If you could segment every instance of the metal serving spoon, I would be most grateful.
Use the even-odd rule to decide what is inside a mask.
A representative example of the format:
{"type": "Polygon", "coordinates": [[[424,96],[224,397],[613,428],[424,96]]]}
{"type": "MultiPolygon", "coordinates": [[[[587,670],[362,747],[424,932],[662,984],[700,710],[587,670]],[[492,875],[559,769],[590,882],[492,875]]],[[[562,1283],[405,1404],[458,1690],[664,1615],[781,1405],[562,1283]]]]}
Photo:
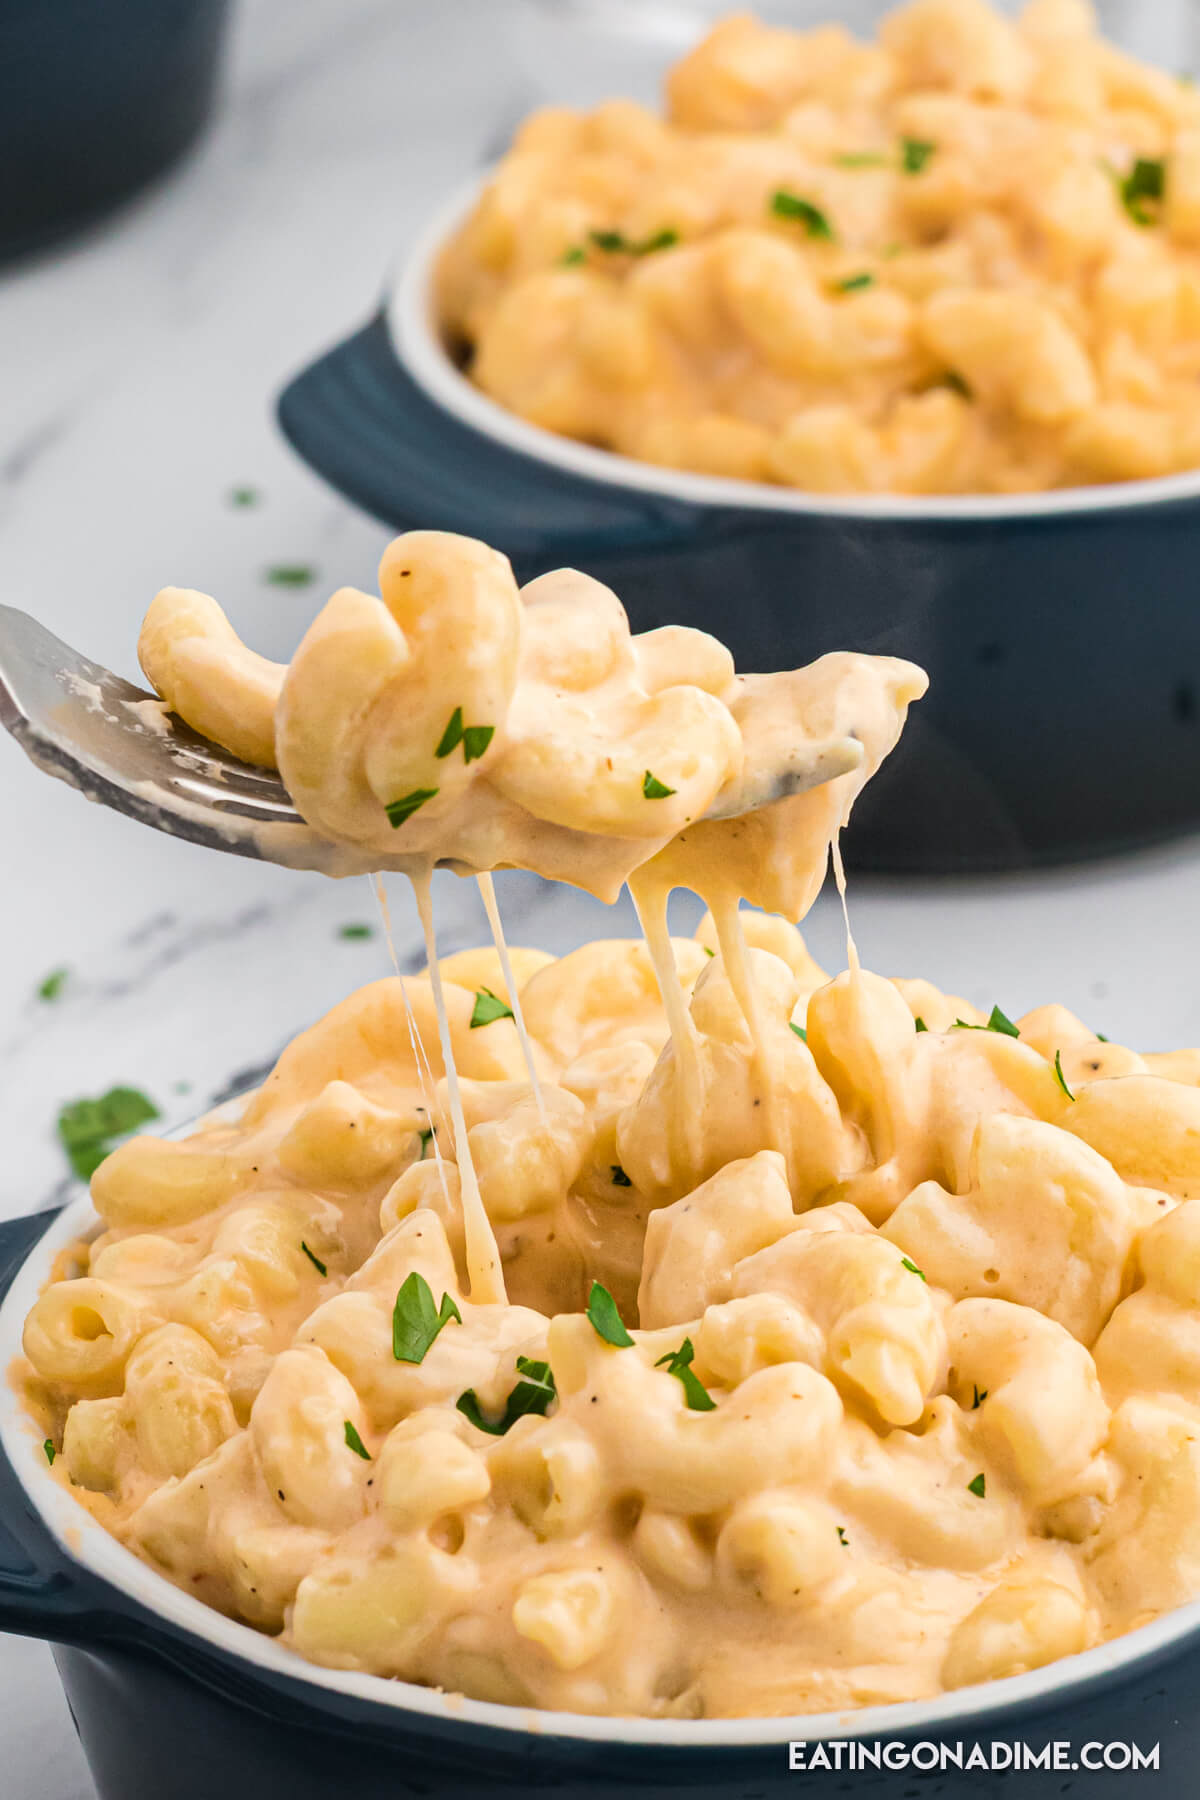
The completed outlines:
{"type": "MultiPolygon", "coordinates": [[[[205,846],[287,866],[343,874],[378,866],[378,855],[362,855],[320,836],[301,818],[277,773],[247,764],[192,730],[157,697],[77,653],[23,611],[0,604],[0,721],[39,769],[76,787],[87,797],[157,829],[205,846]]],[[[792,750],[765,770],[753,769],[723,803],[717,801],[706,816],[720,819],[744,813],[821,784],[860,765],[863,745],[850,736],[792,750]]]]}

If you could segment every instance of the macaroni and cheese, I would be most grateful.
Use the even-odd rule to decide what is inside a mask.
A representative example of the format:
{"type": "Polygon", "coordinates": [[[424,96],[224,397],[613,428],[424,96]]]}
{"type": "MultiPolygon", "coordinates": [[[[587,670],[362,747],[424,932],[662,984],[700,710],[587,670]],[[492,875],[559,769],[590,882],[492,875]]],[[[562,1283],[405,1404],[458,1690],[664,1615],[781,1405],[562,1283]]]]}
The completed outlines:
{"type": "MultiPolygon", "coordinates": [[[[1037,1667],[1128,1630],[1200,1593],[1200,1051],[1147,1057],[1108,1042],[1057,1005],[1011,1020],[915,980],[822,971],[780,909],[805,910],[864,771],[885,755],[922,680],[906,665],[830,658],[783,681],[798,725],[867,720],[859,763],[746,819],[687,825],[633,872],[646,940],[598,940],[560,958],[496,943],[360,989],[290,1045],[237,1117],[213,1116],[180,1142],[134,1137],[102,1161],[91,1184],[100,1230],[65,1259],[26,1321],[24,1380],[61,1478],[123,1542],[180,1586],[319,1663],[551,1710],[686,1718],[792,1714],[915,1699],[1037,1667]],[[684,881],[712,906],[694,939],[667,936],[664,895],[684,881]]],[[[510,746],[527,819],[494,860],[517,861],[541,828],[547,741],[566,764],[553,822],[604,844],[646,752],[619,754],[642,696],[699,694],[703,734],[653,737],[655,777],[704,796],[736,767],[742,717],[719,647],[691,632],[670,638],[669,688],[653,642],[624,636],[616,600],[572,575],[516,598],[483,547],[424,535],[399,540],[385,560],[384,597],[335,595],[284,677],[252,660],[204,597],[170,595],[153,609],[142,651],[164,694],[198,726],[278,764],[324,826],[368,833],[398,785],[452,787],[410,864],[428,922],[428,865],[454,839],[456,806],[497,807],[510,746]],[[423,660],[439,617],[457,625],[446,655],[423,660]],[[413,582],[413,610],[388,600],[390,571],[413,582]],[[430,568],[440,571],[433,617],[419,599],[430,568]],[[464,734],[490,727],[488,742],[468,759],[464,734]],[[537,678],[537,718],[519,701],[537,678]]]]}
{"type": "Polygon", "coordinates": [[[1086,0],[1032,0],[1015,22],[978,0],[908,0],[866,44],[835,23],[807,32],[767,27],[745,13],[726,18],[667,77],[665,116],[616,100],[585,114],[553,108],[530,117],[441,258],[436,293],[443,331],[477,384],[502,405],[545,428],[652,463],[830,493],[1010,493],[1153,476],[1200,466],[1200,97],[1185,80],[1143,65],[1098,37],[1086,0]]]}

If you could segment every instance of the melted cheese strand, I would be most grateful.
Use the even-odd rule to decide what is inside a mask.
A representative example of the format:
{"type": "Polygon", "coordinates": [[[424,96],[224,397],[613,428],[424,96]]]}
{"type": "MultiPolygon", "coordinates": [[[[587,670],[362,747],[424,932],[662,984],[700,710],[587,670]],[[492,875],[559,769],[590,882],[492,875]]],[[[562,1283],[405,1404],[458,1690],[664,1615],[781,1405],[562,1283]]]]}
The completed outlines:
{"type": "Polygon", "coordinates": [[[851,929],[848,908],[846,878],[839,837],[845,822],[830,843],[830,854],[837,890],[840,897],[845,927],[847,948],[847,965],[852,975],[857,976],[862,972],[856,944],[851,929]]]}
{"type": "Polygon", "coordinates": [[[478,875],[476,879],[499,958],[519,1040],[542,1125],[548,1124],[542,1089],[533,1057],[532,1045],[526,1027],[508,947],[504,933],[492,876],[488,873],[478,875]]]}
{"type": "Polygon", "coordinates": [[[431,868],[427,866],[422,872],[410,875],[423,930],[446,1076],[461,1188],[468,1280],[471,1300],[477,1304],[507,1302],[499,1250],[483,1203],[470,1150],[446,1009],[436,942],[431,895],[431,868]]]}
{"type": "Polygon", "coordinates": [[[696,1165],[702,1158],[701,1128],[704,1100],[703,1078],[699,1060],[699,1042],[681,986],[669,931],[667,910],[670,889],[641,870],[627,883],[655,974],[680,1075],[681,1110],[669,1122],[671,1160],[678,1163],[681,1150],[689,1163],[696,1165]]]}
{"type": "Polygon", "coordinates": [[[449,1205],[450,1198],[447,1179],[436,1130],[434,1104],[435,1099],[433,1074],[409,997],[405,978],[400,967],[396,950],[389,903],[383,873],[377,873],[372,880],[394,974],[399,981],[406,1013],[408,1031],[426,1116],[429,1122],[435,1161],[444,1197],[449,1205]]]}
{"type": "Polygon", "coordinates": [[[792,1173],[792,1150],[789,1119],[780,1105],[780,1093],[764,1033],[757,981],[749,958],[737,898],[723,895],[709,904],[716,930],[724,967],[752,1040],[755,1072],[763,1091],[768,1144],[784,1156],[790,1185],[792,1173]]]}

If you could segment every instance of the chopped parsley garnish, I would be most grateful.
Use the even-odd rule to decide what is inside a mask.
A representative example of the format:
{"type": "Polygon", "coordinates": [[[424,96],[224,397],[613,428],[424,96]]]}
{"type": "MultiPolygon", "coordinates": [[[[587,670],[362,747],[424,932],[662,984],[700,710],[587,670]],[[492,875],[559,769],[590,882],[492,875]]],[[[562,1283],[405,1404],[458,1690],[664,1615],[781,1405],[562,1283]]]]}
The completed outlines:
{"type": "Polygon", "coordinates": [[[1061,1058],[1061,1051],[1056,1049],[1054,1060],[1054,1072],[1058,1084],[1068,1100],[1074,1101],[1076,1097],[1067,1082],[1062,1069],[1061,1058]]]}
{"type": "Polygon", "coordinates": [[[342,925],[339,929],[338,936],[342,939],[348,941],[366,940],[373,937],[373,927],[367,923],[357,922],[351,922],[342,925]]]}
{"type": "Polygon", "coordinates": [[[834,241],[835,233],[826,215],[810,201],[785,189],[778,189],[772,193],[769,204],[770,210],[777,217],[802,224],[808,236],[815,239],[834,241]]]}
{"type": "Polygon", "coordinates": [[[55,1460],[56,1452],[54,1445],[51,1439],[47,1438],[42,1445],[48,1464],[52,1466],[55,1460]]]}
{"type": "Polygon", "coordinates": [[[980,1390],[978,1386],[973,1383],[973,1393],[972,1410],[977,1410],[988,1397],[988,1389],[980,1390]]]}
{"type": "Polygon", "coordinates": [[[942,387],[956,393],[963,398],[969,400],[973,397],[972,390],[961,374],[954,370],[948,370],[930,385],[935,388],[942,387]]]}
{"type": "Polygon", "coordinates": [[[621,1165],[612,1165],[610,1170],[612,1185],[628,1188],[633,1186],[631,1179],[621,1165]]]}
{"type": "Polygon", "coordinates": [[[1125,177],[1115,176],[1119,198],[1127,214],[1140,226],[1149,226],[1157,222],[1166,184],[1166,165],[1163,159],[1137,157],[1125,177]]]}
{"type": "Polygon", "coordinates": [[[880,151],[841,152],[832,159],[838,166],[849,169],[858,169],[887,166],[889,159],[887,155],[880,151]]]}
{"type": "Polygon", "coordinates": [[[968,1491],[977,1497],[984,1498],[986,1491],[986,1482],[984,1472],[979,1472],[967,1485],[968,1491]]]}
{"type": "Polygon", "coordinates": [[[435,751],[435,756],[441,760],[450,755],[459,744],[463,744],[464,760],[466,764],[483,756],[491,742],[496,728],[492,725],[465,726],[462,706],[455,708],[435,751]]]}
{"type": "Polygon", "coordinates": [[[52,1002],[59,996],[68,978],[70,971],[65,966],[54,969],[40,982],[36,991],[39,999],[45,1002],[52,1002]]]}
{"type": "Polygon", "coordinates": [[[669,226],[640,240],[630,239],[617,230],[593,230],[588,233],[590,241],[596,249],[606,253],[623,254],[639,257],[657,252],[674,246],[679,240],[678,232],[669,226]]]}
{"type": "Polygon", "coordinates": [[[517,1372],[523,1377],[509,1394],[501,1418],[490,1422],[484,1417],[475,1390],[469,1389],[461,1395],[456,1403],[457,1409],[478,1429],[494,1436],[504,1435],[519,1418],[531,1414],[545,1416],[551,1404],[557,1397],[553,1374],[548,1363],[519,1355],[516,1360],[517,1372]]]}
{"type": "Polygon", "coordinates": [[[586,262],[586,251],[581,245],[574,245],[565,250],[559,260],[562,266],[575,266],[586,262]]]}
{"type": "Polygon", "coordinates": [[[87,1181],[115,1146],[116,1141],[132,1132],[139,1126],[159,1117],[159,1109],[139,1089],[117,1085],[96,1099],[83,1098],[64,1105],[58,1114],[57,1131],[73,1170],[80,1180],[87,1181]]]}
{"type": "Polygon", "coordinates": [[[469,1024],[471,1030],[477,1029],[502,1019],[514,1017],[512,1009],[501,999],[486,987],[482,987],[475,993],[475,1001],[469,1024]]]}
{"type": "Polygon", "coordinates": [[[674,795],[677,790],[665,785],[655,777],[651,771],[647,769],[644,773],[642,787],[643,796],[648,799],[661,799],[674,795]]]}
{"type": "Polygon", "coordinates": [[[907,1270],[918,1276],[923,1282],[927,1280],[924,1272],[908,1257],[904,1256],[902,1259],[902,1266],[907,1270]]]}
{"type": "Polygon", "coordinates": [[[789,1029],[799,1038],[807,1044],[807,1035],[806,1028],[797,1024],[793,1021],[789,1021],[789,1029]]]}
{"type": "Polygon", "coordinates": [[[683,1387],[688,1409],[696,1411],[716,1410],[716,1404],[691,1367],[694,1357],[694,1347],[690,1338],[685,1338],[681,1346],[658,1360],[654,1367],[666,1367],[668,1373],[678,1379],[683,1387]]]}
{"type": "Polygon", "coordinates": [[[346,1420],[344,1424],[344,1436],[346,1445],[358,1456],[367,1461],[372,1459],[352,1421],[346,1420]]]}
{"type": "Polygon", "coordinates": [[[421,807],[438,794],[439,788],[418,789],[388,804],[385,809],[389,822],[394,829],[399,828],[421,807]]]}
{"type": "Polygon", "coordinates": [[[312,565],[302,564],[276,564],[268,567],[264,572],[264,578],[267,584],[295,588],[309,585],[315,581],[318,572],[312,565]]]}
{"type": "Polygon", "coordinates": [[[960,1019],[955,1019],[955,1027],[960,1029],[985,1030],[1019,1039],[1019,1029],[1002,1011],[998,1006],[994,1005],[985,1025],[974,1025],[960,1019]]]}
{"type": "Polygon", "coordinates": [[[1095,1035],[1098,1041],[1105,1043],[1111,1042],[1110,1040],[1105,1034],[1097,1032],[1095,1035]]]}
{"type": "Polygon", "coordinates": [[[597,1281],[593,1281],[586,1310],[588,1318],[597,1334],[606,1342],[616,1347],[631,1347],[634,1341],[621,1318],[617,1305],[611,1293],[597,1281]]]}
{"type": "Polygon", "coordinates": [[[310,1262],[322,1277],[328,1276],[327,1265],[315,1255],[306,1242],[301,1241],[300,1248],[310,1262]]]}
{"type": "Polygon", "coordinates": [[[430,1144],[433,1140],[435,1135],[435,1129],[431,1127],[420,1131],[420,1156],[417,1160],[424,1161],[430,1144]]]}
{"type": "Polygon", "coordinates": [[[921,1016],[917,1015],[914,1020],[915,1030],[918,1033],[928,1032],[928,1028],[924,1020],[921,1016]]]}
{"type": "Polygon", "coordinates": [[[464,760],[467,764],[482,757],[493,738],[495,729],[493,725],[467,726],[463,732],[464,760]]]}
{"type": "Polygon", "coordinates": [[[838,281],[835,285],[837,291],[844,293],[849,293],[863,290],[874,285],[876,277],[871,273],[864,271],[838,281]]]}
{"type": "Polygon", "coordinates": [[[420,1365],[445,1325],[452,1320],[461,1324],[461,1312],[449,1293],[443,1293],[440,1307],[435,1306],[432,1291],[424,1277],[418,1271],[412,1271],[398,1290],[393,1312],[393,1355],[395,1360],[420,1365]]]}
{"type": "Polygon", "coordinates": [[[840,1525],[836,1526],[839,1542],[843,1547],[848,1547],[849,1541],[847,1534],[843,1526],[840,1525]]]}
{"type": "Polygon", "coordinates": [[[464,731],[462,706],[458,706],[454,710],[442,736],[435,750],[435,756],[439,759],[443,759],[452,753],[452,752],[462,740],[464,731]]]}
{"type": "Polygon", "coordinates": [[[232,488],[229,493],[229,503],[233,506],[239,508],[247,508],[256,505],[261,497],[258,489],[248,485],[240,485],[232,488]]]}
{"type": "Polygon", "coordinates": [[[904,172],[910,174],[918,174],[923,170],[936,149],[936,145],[929,141],[905,137],[901,141],[901,166],[904,172]]]}

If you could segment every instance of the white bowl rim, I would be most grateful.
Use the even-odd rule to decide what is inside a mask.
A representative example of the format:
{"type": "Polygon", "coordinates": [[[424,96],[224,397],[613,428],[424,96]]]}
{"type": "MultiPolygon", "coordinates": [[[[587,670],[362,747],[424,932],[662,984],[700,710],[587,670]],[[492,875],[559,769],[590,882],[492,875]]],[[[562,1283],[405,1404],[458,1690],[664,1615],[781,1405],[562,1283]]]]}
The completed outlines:
{"type": "Polygon", "coordinates": [[[486,169],[461,186],[437,208],[400,257],[384,292],[383,317],[396,358],[426,395],[456,419],[492,441],[558,470],[602,485],[688,505],[868,520],[975,522],[1010,519],[1046,519],[1111,512],[1200,498],[1200,469],[1159,477],[1017,495],[823,495],[752,481],[660,467],[564,437],[510,412],[473,385],[455,365],[438,335],[432,284],[437,257],[452,232],[464,221],[493,170],[486,169]]]}
{"type": "MultiPolygon", "coordinates": [[[[310,1663],[249,1626],[224,1617],[144,1564],[105,1530],[47,1464],[37,1426],[12,1380],[0,1380],[0,1444],[35,1513],[66,1556],[176,1627],[242,1663],[365,1703],[437,1720],[541,1738],[693,1750],[770,1748],[794,1741],[887,1740],[915,1732],[943,1742],[952,1731],[986,1739],[988,1727],[1029,1708],[1066,1707],[1099,1679],[1127,1672],[1186,1643],[1200,1632],[1200,1601],[1191,1602],[1130,1633],[1030,1673],[947,1693],[929,1700],[789,1717],[689,1720],[580,1715],[490,1703],[374,1675],[333,1670],[310,1663]]],[[[9,1369],[20,1351],[23,1320],[49,1278],[59,1252],[94,1233],[99,1224],[86,1192],[65,1208],[25,1258],[0,1308],[0,1369],[9,1369]]]]}

